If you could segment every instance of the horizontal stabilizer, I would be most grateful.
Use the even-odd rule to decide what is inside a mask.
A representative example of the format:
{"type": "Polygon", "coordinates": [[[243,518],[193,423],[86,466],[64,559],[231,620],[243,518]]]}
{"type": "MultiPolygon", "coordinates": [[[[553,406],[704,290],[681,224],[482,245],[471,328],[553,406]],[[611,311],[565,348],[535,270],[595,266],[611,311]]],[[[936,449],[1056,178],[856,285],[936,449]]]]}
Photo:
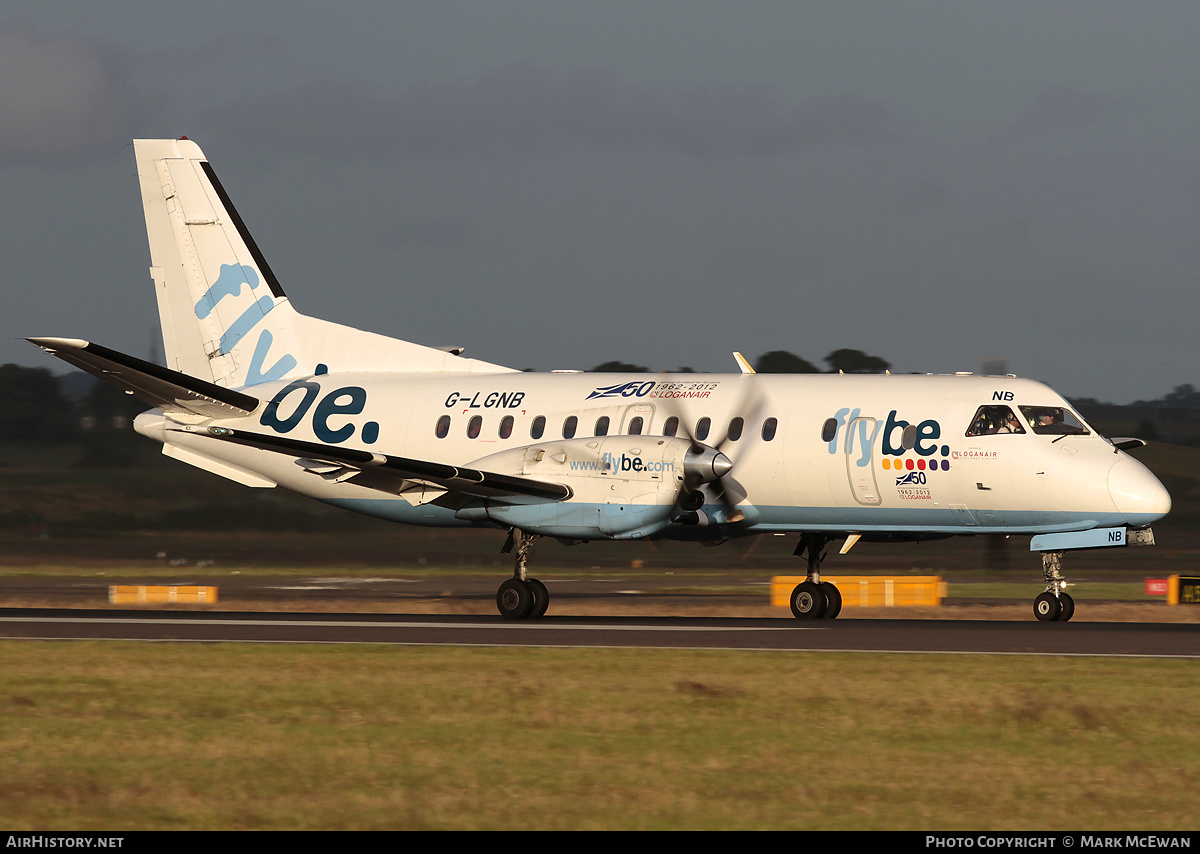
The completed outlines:
{"type": "MultiPolygon", "coordinates": [[[[353,476],[341,478],[370,488],[397,493],[401,490],[404,481],[419,481],[436,485],[449,491],[480,498],[500,498],[518,496],[547,501],[560,501],[569,499],[573,493],[568,486],[528,478],[488,472],[440,463],[399,457],[222,427],[184,428],[185,432],[293,456],[307,461],[328,462],[366,475],[361,481],[353,476]],[[380,476],[391,480],[391,489],[381,485],[380,476]]],[[[309,462],[304,466],[312,471],[317,469],[309,462]]]]}
{"type": "Polygon", "coordinates": [[[118,387],[150,405],[169,413],[187,413],[205,418],[213,418],[245,415],[254,411],[260,403],[258,398],[211,383],[83,340],[59,338],[28,338],[31,342],[80,369],[118,387]]]}

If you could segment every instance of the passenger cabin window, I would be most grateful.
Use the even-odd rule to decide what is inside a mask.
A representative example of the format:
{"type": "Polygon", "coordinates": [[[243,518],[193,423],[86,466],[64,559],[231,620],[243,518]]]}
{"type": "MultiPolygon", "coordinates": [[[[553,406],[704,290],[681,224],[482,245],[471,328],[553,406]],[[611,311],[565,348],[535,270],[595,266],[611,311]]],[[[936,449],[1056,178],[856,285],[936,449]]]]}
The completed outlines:
{"type": "Polygon", "coordinates": [[[965,435],[969,437],[997,434],[1022,434],[1026,432],[1020,421],[1008,405],[984,405],[978,409],[965,435]]]}
{"type": "Polygon", "coordinates": [[[498,434],[501,439],[508,439],[512,433],[514,422],[514,417],[510,415],[503,417],[499,427],[498,434]]]}
{"type": "Polygon", "coordinates": [[[762,439],[765,441],[771,441],[775,437],[777,429],[777,418],[771,417],[764,421],[761,433],[762,439]]]}
{"type": "Polygon", "coordinates": [[[609,430],[610,420],[608,416],[602,416],[596,420],[594,435],[598,437],[607,435],[609,430]]]}
{"type": "Polygon", "coordinates": [[[704,441],[708,437],[711,426],[711,418],[705,417],[699,420],[696,425],[695,436],[698,441],[704,441]]]}
{"type": "Polygon", "coordinates": [[[473,439],[478,438],[481,430],[482,416],[476,415],[471,418],[468,424],[467,431],[468,438],[473,439]]]}
{"type": "Polygon", "coordinates": [[[838,427],[838,420],[835,418],[829,418],[823,423],[821,435],[822,442],[828,443],[833,441],[836,435],[838,427]]]}
{"type": "Polygon", "coordinates": [[[639,435],[642,433],[644,421],[641,416],[636,416],[630,420],[628,427],[628,434],[633,435],[639,435]]]}
{"type": "Polygon", "coordinates": [[[570,439],[574,437],[578,426],[578,418],[573,415],[565,419],[562,430],[563,439],[570,439]]]}
{"type": "Polygon", "coordinates": [[[435,429],[435,434],[437,438],[442,439],[446,438],[449,432],[451,421],[450,415],[443,415],[437,421],[435,429]]]}
{"type": "Polygon", "coordinates": [[[667,437],[674,437],[678,434],[679,419],[675,416],[671,416],[665,421],[663,428],[663,435],[667,437]]]}
{"type": "Polygon", "coordinates": [[[1086,435],[1090,432],[1070,410],[1059,407],[1019,406],[1021,412],[1035,434],[1060,436],[1073,435],[1086,435]]]}
{"type": "Polygon", "coordinates": [[[742,435],[745,420],[741,417],[735,417],[730,422],[727,435],[729,441],[739,441],[742,435]]]}
{"type": "Polygon", "coordinates": [[[535,440],[540,439],[544,433],[546,422],[546,418],[540,415],[535,417],[531,425],[530,432],[531,438],[535,440]]]}

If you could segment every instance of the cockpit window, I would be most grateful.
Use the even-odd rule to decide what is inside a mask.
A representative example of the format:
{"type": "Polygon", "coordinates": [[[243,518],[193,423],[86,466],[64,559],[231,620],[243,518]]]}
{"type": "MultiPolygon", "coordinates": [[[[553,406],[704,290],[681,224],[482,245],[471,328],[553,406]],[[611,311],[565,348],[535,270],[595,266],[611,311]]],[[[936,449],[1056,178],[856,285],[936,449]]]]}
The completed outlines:
{"type": "Polygon", "coordinates": [[[985,405],[978,409],[965,436],[970,437],[995,434],[1022,434],[1026,432],[1020,421],[1008,405],[985,405]]]}
{"type": "Polygon", "coordinates": [[[1020,406],[1021,412],[1035,434],[1060,436],[1069,435],[1087,435],[1089,432],[1074,413],[1067,409],[1060,407],[1020,406]]]}

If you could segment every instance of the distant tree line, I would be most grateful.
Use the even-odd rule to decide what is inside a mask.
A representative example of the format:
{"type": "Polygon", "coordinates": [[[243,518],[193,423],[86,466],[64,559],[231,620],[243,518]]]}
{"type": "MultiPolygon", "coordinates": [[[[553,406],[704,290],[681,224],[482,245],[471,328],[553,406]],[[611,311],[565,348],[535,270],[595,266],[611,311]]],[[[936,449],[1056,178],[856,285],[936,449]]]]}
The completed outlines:
{"type": "Polygon", "coordinates": [[[1131,405],[1144,406],[1156,406],[1176,408],[1200,408],[1200,391],[1191,384],[1183,384],[1176,387],[1159,399],[1146,401],[1140,400],[1131,405]]]}
{"type": "MultiPolygon", "coordinates": [[[[890,369],[890,363],[877,356],[869,355],[860,350],[844,348],[833,351],[823,359],[830,373],[884,373],[890,369]]],[[[776,350],[762,354],[753,364],[754,370],[760,373],[822,373],[820,369],[808,361],[788,351],[776,350]]],[[[608,361],[596,366],[592,370],[598,372],[640,373],[651,372],[648,367],[617,361],[608,361]]],[[[691,368],[685,367],[675,371],[683,373],[693,372],[691,368]]]]}
{"type": "Polygon", "coordinates": [[[111,385],[97,380],[81,372],[56,377],[48,369],[6,364],[0,366],[0,443],[8,445],[44,444],[82,442],[84,447],[81,465],[128,465],[136,452],[138,438],[131,428],[133,417],[148,408],[145,404],[111,385]]]}
{"type": "Polygon", "coordinates": [[[0,365],[0,442],[22,442],[34,439],[49,441],[62,441],[73,437],[78,425],[74,410],[63,395],[57,378],[48,370],[27,368],[12,364],[0,365]]]}
{"type": "MultiPolygon", "coordinates": [[[[1154,399],[1133,401],[1128,406],[1200,409],[1200,391],[1191,384],[1183,384],[1176,387],[1161,397],[1154,399]]],[[[1115,404],[1088,397],[1068,397],[1069,401],[1076,406],[1111,406],[1115,404]]]]}
{"type": "MultiPolygon", "coordinates": [[[[113,432],[129,433],[133,418],[147,407],[142,402],[111,385],[78,371],[56,377],[49,369],[0,364],[0,443],[11,444],[76,441],[113,432]]],[[[887,361],[855,349],[838,349],[823,358],[830,372],[863,373],[882,373],[891,367],[887,361]]],[[[754,370],[763,373],[820,373],[819,369],[807,360],[787,351],[777,350],[762,354],[754,363],[754,370]]],[[[598,372],[647,373],[649,367],[618,361],[607,361],[592,369],[598,372]]],[[[686,373],[695,372],[689,367],[680,367],[675,372],[686,373]]]]}
{"type": "MultiPolygon", "coordinates": [[[[85,442],[85,459],[97,465],[108,464],[124,454],[112,450],[121,441],[113,437],[133,437],[132,444],[138,443],[131,429],[132,419],[147,407],[144,403],[112,386],[78,371],[57,377],[47,369],[6,364],[0,366],[0,443],[11,445],[31,443],[85,442]]],[[[879,374],[891,369],[888,361],[856,349],[842,348],[829,353],[823,360],[829,373],[879,374]]],[[[822,373],[817,366],[790,351],[774,350],[762,354],[752,364],[758,373],[822,373]]],[[[1200,390],[1191,384],[1182,384],[1158,399],[1134,401],[1133,406],[1200,409],[1200,390]]],[[[599,372],[649,373],[650,367],[614,360],[605,362],[591,370],[599,372]]],[[[1102,404],[1093,398],[1071,398],[1076,405],[1102,404]]],[[[692,373],[691,367],[680,367],[673,372],[692,373]]]]}

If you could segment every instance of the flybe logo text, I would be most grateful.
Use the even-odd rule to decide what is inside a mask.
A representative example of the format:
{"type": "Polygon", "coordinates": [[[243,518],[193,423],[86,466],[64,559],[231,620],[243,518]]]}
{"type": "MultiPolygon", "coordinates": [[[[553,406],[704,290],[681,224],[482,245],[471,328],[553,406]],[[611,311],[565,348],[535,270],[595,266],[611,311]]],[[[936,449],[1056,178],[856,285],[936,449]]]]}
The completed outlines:
{"type": "MultiPolygon", "coordinates": [[[[360,386],[347,386],[334,389],[324,394],[321,385],[311,380],[297,380],[282,388],[269,402],[260,417],[260,423],[280,433],[289,433],[307,419],[312,409],[311,429],[320,441],[332,444],[345,442],[351,439],[358,428],[356,420],[347,417],[363,414],[367,403],[367,391],[360,386]]],[[[372,445],[379,437],[380,425],[374,420],[361,424],[360,441],[372,445]]]]}
{"type": "MultiPolygon", "coordinates": [[[[231,353],[254,328],[265,320],[276,305],[274,298],[265,295],[253,301],[253,289],[260,286],[259,275],[250,266],[221,264],[219,276],[195,305],[194,312],[198,319],[204,320],[210,317],[222,301],[229,298],[234,306],[244,302],[240,315],[234,320],[219,324],[223,330],[214,354],[226,355],[231,353]],[[246,296],[252,300],[249,304],[241,297],[243,284],[250,286],[246,296]]],[[[274,340],[271,329],[263,327],[258,337],[244,379],[245,386],[252,386],[282,378],[296,367],[298,361],[292,354],[284,354],[268,369],[265,362],[274,340]]]]}
{"type": "Polygon", "coordinates": [[[851,454],[857,449],[860,453],[859,466],[869,465],[872,449],[878,442],[878,452],[886,456],[902,456],[910,449],[923,458],[934,455],[948,456],[950,452],[949,445],[937,445],[942,433],[939,422],[930,418],[913,425],[909,421],[898,418],[898,410],[891,410],[882,425],[875,418],[861,417],[861,409],[840,408],[833,417],[834,428],[832,437],[828,441],[828,454],[836,454],[840,452],[851,454]]]}

